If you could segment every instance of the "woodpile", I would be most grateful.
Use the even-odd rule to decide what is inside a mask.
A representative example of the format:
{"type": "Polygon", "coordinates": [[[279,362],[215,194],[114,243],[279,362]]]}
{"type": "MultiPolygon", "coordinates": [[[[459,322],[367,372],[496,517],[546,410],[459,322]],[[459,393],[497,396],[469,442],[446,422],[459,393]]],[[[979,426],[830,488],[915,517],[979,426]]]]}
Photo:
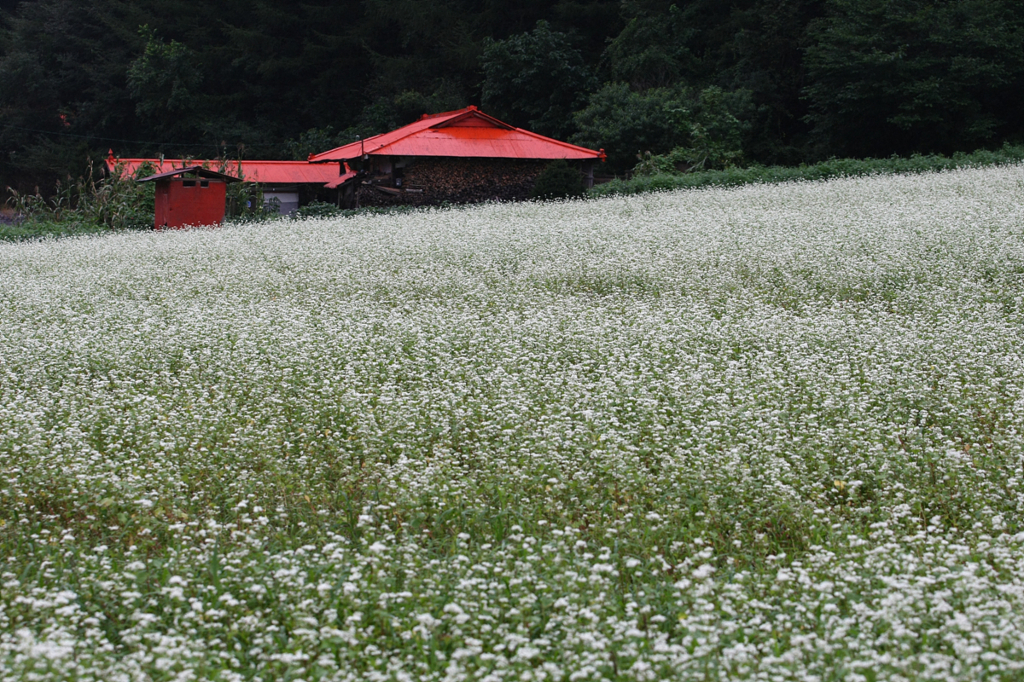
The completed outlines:
{"type": "Polygon", "coordinates": [[[486,159],[431,157],[417,159],[404,169],[399,169],[400,187],[392,174],[370,178],[359,188],[359,204],[363,206],[382,206],[402,204],[415,205],[435,205],[443,203],[474,203],[486,201],[514,201],[528,198],[537,176],[547,164],[547,161],[508,159],[486,159]]]}

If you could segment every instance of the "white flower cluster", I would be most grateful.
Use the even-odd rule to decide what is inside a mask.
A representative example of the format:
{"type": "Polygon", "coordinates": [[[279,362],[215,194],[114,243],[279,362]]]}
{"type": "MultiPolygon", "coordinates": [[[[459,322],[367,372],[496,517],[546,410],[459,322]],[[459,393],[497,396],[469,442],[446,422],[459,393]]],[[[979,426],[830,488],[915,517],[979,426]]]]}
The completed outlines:
{"type": "Polygon", "coordinates": [[[706,679],[809,680],[1016,679],[1024,667],[1024,166],[933,174],[668,193],[585,202],[493,205],[410,214],[0,245],[0,680],[615,680],[706,679]]]}

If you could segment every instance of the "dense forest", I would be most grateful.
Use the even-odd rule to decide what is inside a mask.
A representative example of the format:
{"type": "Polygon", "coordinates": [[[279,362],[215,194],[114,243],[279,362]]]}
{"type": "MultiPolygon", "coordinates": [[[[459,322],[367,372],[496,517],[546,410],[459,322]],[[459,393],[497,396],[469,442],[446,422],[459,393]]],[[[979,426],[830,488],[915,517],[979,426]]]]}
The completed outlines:
{"type": "Polygon", "coordinates": [[[516,125],[609,152],[609,171],[628,171],[646,151],[663,155],[680,149],[692,165],[792,164],[836,156],[868,156],[970,150],[1021,141],[1024,131],[1024,5],[1020,0],[595,0],[304,0],[225,0],[195,4],[166,0],[0,0],[0,181],[7,185],[39,184],[82,169],[110,147],[120,155],[297,158],[407,123],[422,114],[474,105],[516,125]]]}

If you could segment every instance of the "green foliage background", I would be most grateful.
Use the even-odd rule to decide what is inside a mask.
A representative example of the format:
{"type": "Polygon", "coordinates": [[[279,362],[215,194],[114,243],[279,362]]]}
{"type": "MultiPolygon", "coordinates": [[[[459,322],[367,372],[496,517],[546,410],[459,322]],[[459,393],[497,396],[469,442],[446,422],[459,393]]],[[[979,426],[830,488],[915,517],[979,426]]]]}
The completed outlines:
{"type": "Polygon", "coordinates": [[[296,4],[275,0],[236,0],[188,5],[162,0],[31,0],[0,3],[0,182],[27,193],[50,191],[56,179],[83,174],[88,158],[97,160],[112,148],[118,154],[205,158],[297,158],[410,122],[421,114],[480,104],[512,124],[608,150],[610,172],[625,173],[646,155],[674,154],[694,168],[725,168],[739,164],[794,165],[840,156],[871,157],[968,151],[1024,141],[1024,5],[1014,0],[788,0],[576,0],[501,2],[494,0],[316,0],[296,4]]]}

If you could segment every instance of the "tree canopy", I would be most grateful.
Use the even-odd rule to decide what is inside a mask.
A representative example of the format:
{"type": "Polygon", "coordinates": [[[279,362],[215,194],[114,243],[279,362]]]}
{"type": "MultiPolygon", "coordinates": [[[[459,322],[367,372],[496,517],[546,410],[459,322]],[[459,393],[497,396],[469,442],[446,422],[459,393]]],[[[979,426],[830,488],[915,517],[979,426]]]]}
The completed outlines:
{"type": "Polygon", "coordinates": [[[169,0],[0,0],[0,183],[24,186],[81,170],[90,154],[205,156],[292,158],[319,144],[335,145],[408,123],[423,113],[476,105],[515,125],[608,150],[611,171],[624,172],[646,153],[665,154],[677,149],[735,162],[795,163],[842,155],[885,155],[969,150],[1024,138],[1024,5],[1016,0],[576,0],[500,2],[496,0],[238,0],[184,5],[169,0]]]}

